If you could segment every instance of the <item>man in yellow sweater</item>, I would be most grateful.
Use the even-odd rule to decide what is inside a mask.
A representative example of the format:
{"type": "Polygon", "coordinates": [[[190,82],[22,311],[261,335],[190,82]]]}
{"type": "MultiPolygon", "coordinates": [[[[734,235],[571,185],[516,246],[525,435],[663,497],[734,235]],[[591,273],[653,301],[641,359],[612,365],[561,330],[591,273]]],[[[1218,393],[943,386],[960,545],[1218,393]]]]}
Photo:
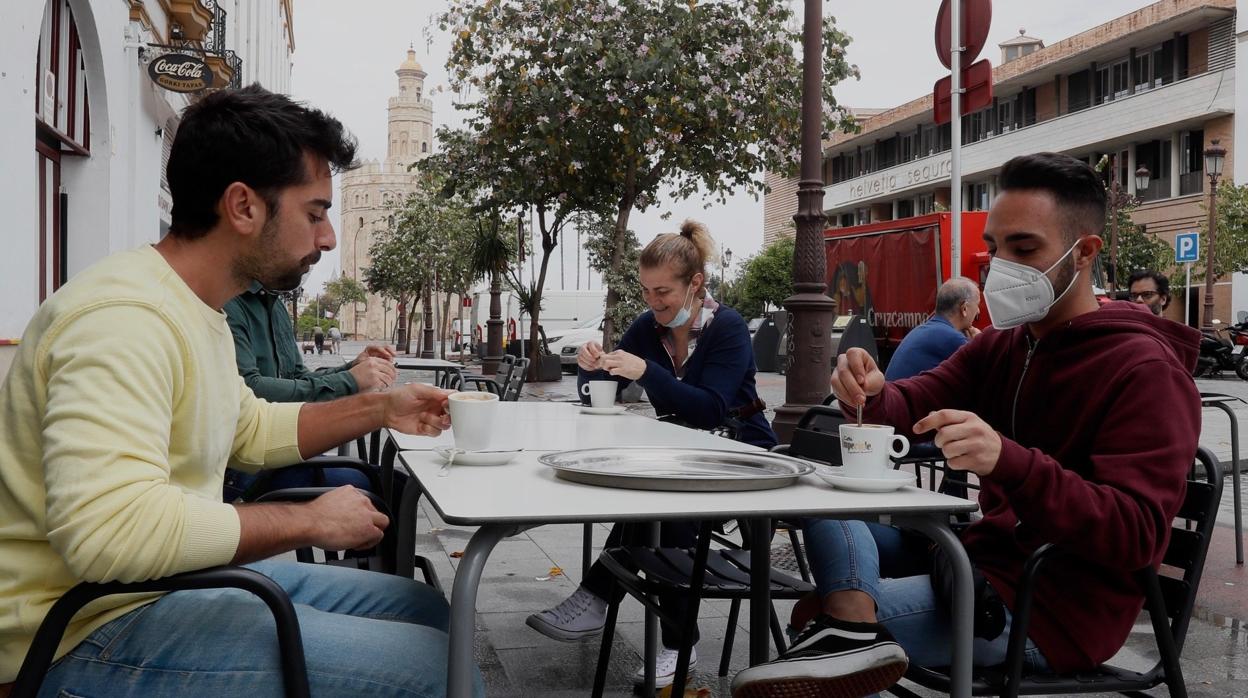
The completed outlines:
{"type": "MultiPolygon", "coordinates": [[[[445,693],[447,606],[442,596],[416,581],[352,570],[263,559],[300,547],[361,548],[378,543],[388,522],[359,491],[344,486],[306,504],[224,504],[220,498],[225,467],[255,471],[298,461],[383,426],[434,436],[447,427],[446,392],[415,384],[323,403],[269,403],[255,397],[236,372],[233,340],[221,307],[256,280],[274,289],[292,288],[321,254],[336,244],[328,216],[332,172],[353,166],[356,144],[336,119],[255,86],[206,96],[185,112],[167,165],[173,208],[170,234],[157,245],[111,256],[79,274],[37,310],[0,392],[0,695],[15,676],[36,629],[55,600],[80,581],[145,580],[215,565],[252,563],[288,590],[299,616],[314,694],[440,696],[445,693]]],[[[282,688],[275,635],[262,602],[234,589],[106,598],[85,608],[71,625],[40,695],[183,696],[279,695],[282,688]]]]}

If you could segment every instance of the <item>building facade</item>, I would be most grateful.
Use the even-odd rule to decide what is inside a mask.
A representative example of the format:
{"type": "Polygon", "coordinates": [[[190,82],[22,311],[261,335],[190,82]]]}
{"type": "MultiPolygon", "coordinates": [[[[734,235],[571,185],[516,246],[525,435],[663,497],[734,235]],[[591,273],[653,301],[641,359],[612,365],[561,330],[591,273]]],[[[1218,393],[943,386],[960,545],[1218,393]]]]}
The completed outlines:
{"type": "Polygon", "coordinates": [[[102,2],[83,0],[34,0],[7,4],[0,30],[0,151],[5,170],[13,174],[0,190],[0,209],[6,213],[5,254],[0,256],[4,298],[0,305],[0,375],[5,374],[25,326],[41,302],[76,273],[109,254],[157,241],[168,228],[171,205],[163,170],[181,111],[201,94],[168,91],[149,78],[149,64],[170,52],[194,56],[212,76],[213,88],[258,82],[276,91],[288,91],[294,45],[291,0],[137,0],[102,2]]]}
{"type": "MultiPolygon", "coordinates": [[[[994,68],[994,104],[962,119],[962,200],[964,210],[986,210],[997,191],[997,172],[1011,157],[1041,151],[1063,152],[1095,164],[1108,155],[1107,177],[1141,201],[1132,218],[1146,232],[1172,244],[1175,233],[1200,229],[1209,182],[1204,170],[1203,150],[1215,140],[1228,150],[1222,179],[1235,181],[1236,33],[1236,0],[1164,0],[1046,47],[1040,40],[1022,35],[1001,45],[1003,63],[994,68]],[[1134,173],[1143,166],[1151,173],[1147,189],[1137,192],[1134,173]]],[[[825,210],[831,227],[845,227],[922,215],[950,205],[950,125],[935,126],[930,94],[864,120],[859,134],[836,134],[824,147],[825,210]]],[[[783,195],[796,184],[769,176],[777,200],[766,202],[764,236],[768,243],[792,228],[787,224],[796,209],[796,198],[783,195]]],[[[1231,280],[1220,280],[1215,291],[1215,317],[1231,318],[1231,280]]],[[[1178,302],[1170,309],[1173,319],[1182,319],[1178,302]]]]}
{"type": "MultiPolygon", "coordinates": [[[[406,58],[396,71],[398,92],[389,99],[387,155],[384,160],[367,160],[360,167],[341,176],[341,223],[339,227],[340,263],[343,274],[364,285],[364,270],[372,264],[368,252],[376,231],[388,225],[395,207],[400,205],[416,188],[416,175],[411,166],[429,156],[433,148],[433,103],[425,96],[424,81],[427,75],[416,59],[414,50],[409,50],[406,58]]],[[[340,322],[345,335],[364,339],[389,339],[392,335],[398,315],[393,302],[370,293],[366,302],[349,304],[340,309],[340,322]]]]}

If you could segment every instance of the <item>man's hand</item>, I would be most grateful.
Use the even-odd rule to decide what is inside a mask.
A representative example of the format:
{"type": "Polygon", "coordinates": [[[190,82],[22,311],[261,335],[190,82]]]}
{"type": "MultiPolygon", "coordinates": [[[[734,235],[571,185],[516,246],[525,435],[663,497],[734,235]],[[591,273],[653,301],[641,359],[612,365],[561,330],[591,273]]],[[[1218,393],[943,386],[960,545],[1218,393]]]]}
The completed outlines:
{"type": "Polygon", "coordinates": [[[968,339],[973,339],[981,334],[981,330],[974,326],[972,326],[967,328],[964,332],[968,339]]]}
{"type": "Polygon", "coordinates": [[[587,371],[593,371],[602,369],[601,360],[604,355],[603,348],[599,342],[589,341],[584,344],[578,352],[577,361],[579,367],[587,371]]]}
{"type": "Polygon", "coordinates": [[[425,384],[413,383],[400,386],[386,394],[384,424],[388,427],[410,434],[436,436],[451,426],[447,410],[447,398],[453,391],[436,388],[425,384]]]}
{"type": "Polygon", "coordinates": [[[369,357],[381,359],[388,361],[393,361],[396,355],[394,350],[391,347],[383,345],[368,345],[357,358],[357,361],[362,361],[365,357],[369,357]]]}
{"type": "Polygon", "coordinates": [[[369,356],[358,361],[349,371],[355,379],[360,394],[380,389],[385,389],[394,383],[397,377],[396,367],[388,360],[369,356]]]}
{"type": "Polygon", "coordinates": [[[306,504],[314,524],[312,532],[312,546],[328,550],[349,550],[369,548],[381,541],[383,533],[389,522],[388,518],[377,510],[367,496],[352,486],[345,485],[334,489],[306,504]]]}
{"type": "Polygon", "coordinates": [[[601,367],[606,370],[610,375],[623,377],[632,380],[638,380],[643,376],[647,369],[646,361],[630,353],[621,350],[617,350],[605,355],[601,359],[601,367]]]}
{"type": "Polygon", "coordinates": [[[865,403],[867,398],[879,394],[883,388],[885,381],[884,376],[868,352],[863,349],[855,347],[840,355],[831,380],[831,392],[841,401],[848,405],[856,407],[865,403]]]}
{"type": "Polygon", "coordinates": [[[981,477],[989,476],[995,468],[1002,449],[1001,435],[974,413],[955,410],[941,410],[932,413],[914,425],[913,431],[916,435],[936,430],[935,443],[942,451],[949,466],[956,470],[970,471],[981,477]]]}

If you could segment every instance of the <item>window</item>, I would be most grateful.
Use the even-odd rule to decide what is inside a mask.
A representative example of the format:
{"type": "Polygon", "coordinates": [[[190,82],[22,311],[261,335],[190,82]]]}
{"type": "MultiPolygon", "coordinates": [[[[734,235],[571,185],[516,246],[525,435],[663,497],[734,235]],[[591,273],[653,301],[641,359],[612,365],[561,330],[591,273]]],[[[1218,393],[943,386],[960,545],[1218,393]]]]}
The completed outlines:
{"type": "MultiPolygon", "coordinates": [[[[1171,197],[1171,140],[1156,140],[1136,145],[1136,162],[1137,168],[1141,166],[1147,167],[1151,175],[1148,188],[1144,192],[1137,191],[1135,195],[1142,200],[1147,201],[1167,198],[1171,197]]],[[[1120,180],[1125,189],[1126,179],[1120,180]]],[[[1127,172],[1119,175],[1124,177],[1127,172]]]]}
{"type": "Polygon", "coordinates": [[[900,153],[901,162],[907,162],[920,158],[919,137],[918,131],[901,136],[901,155],[900,153]]]}
{"type": "Polygon", "coordinates": [[[41,303],[68,279],[68,226],[67,215],[70,192],[63,186],[62,165],[64,158],[90,155],[90,108],[86,82],[87,70],[73,13],[67,0],[51,0],[45,4],[36,53],[34,96],[36,185],[38,201],[38,297],[41,303]]]}
{"type": "Polygon", "coordinates": [[[852,227],[855,223],[855,217],[853,213],[844,213],[839,216],[839,227],[852,227]]]}
{"type": "Polygon", "coordinates": [[[1153,81],[1153,54],[1150,50],[1136,54],[1134,70],[1135,88],[1138,92],[1150,89],[1154,86],[1153,81]]]}
{"type": "Polygon", "coordinates": [[[426,142],[422,142],[421,152],[423,153],[427,153],[428,151],[428,143],[426,142]]]}
{"type": "Polygon", "coordinates": [[[860,208],[855,211],[856,220],[858,225],[862,225],[870,223],[870,208],[860,208]]]}
{"type": "Polygon", "coordinates": [[[914,200],[902,200],[897,203],[897,218],[906,218],[914,216],[914,200]]]}
{"type": "Polygon", "coordinates": [[[1203,161],[1203,151],[1204,135],[1203,130],[1183,132],[1180,137],[1180,160],[1179,164],[1180,178],[1180,195],[1186,195],[1199,193],[1203,191],[1204,184],[1203,161]]]}
{"type": "Polygon", "coordinates": [[[989,209],[988,192],[988,184],[985,182],[967,184],[965,188],[965,199],[964,206],[966,211],[983,211],[989,209]]]}
{"type": "Polygon", "coordinates": [[[916,198],[915,201],[918,215],[923,215],[935,212],[935,197],[933,192],[927,194],[923,194],[916,198]]]}
{"type": "Polygon", "coordinates": [[[997,131],[1002,134],[1007,133],[1015,128],[1014,100],[1000,102],[997,109],[997,131]]]}
{"type": "Polygon", "coordinates": [[[1091,93],[1091,78],[1089,69],[1071,74],[1067,77],[1067,111],[1072,112],[1088,108],[1092,104],[1091,93]]]}
{"type": "Polygon", "coordinates": [[[1128,94],[1130,90],[1129,79],[1129,68],[1127,60],[1122,60],[1110,66],[1110,76],[1113,98],[1116,99],[1128,94]]]}

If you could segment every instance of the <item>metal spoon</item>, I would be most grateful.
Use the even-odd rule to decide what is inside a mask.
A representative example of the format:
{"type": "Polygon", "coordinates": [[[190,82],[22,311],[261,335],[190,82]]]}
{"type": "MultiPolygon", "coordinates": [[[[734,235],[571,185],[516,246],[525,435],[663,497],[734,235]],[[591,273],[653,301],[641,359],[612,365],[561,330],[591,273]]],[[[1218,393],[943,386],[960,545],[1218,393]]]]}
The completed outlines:
{"type": "Polygon", "coordinates": [[[860,403],[857,407],[857,427],[862,427],[863,425],[862,413],[863,409],[863,405],[860,403]]]}
{"type": "Polygon", "coordinates": [[[456,448],[451,448],[446,450],[446,461],[437,473],[437,477],[444,477],[448,475],[448,471],[457,455],[474,454],[505,453],[519,453],[526,450],[522,448],[514,449],[499,449],[472,451],[456,448]]]}

